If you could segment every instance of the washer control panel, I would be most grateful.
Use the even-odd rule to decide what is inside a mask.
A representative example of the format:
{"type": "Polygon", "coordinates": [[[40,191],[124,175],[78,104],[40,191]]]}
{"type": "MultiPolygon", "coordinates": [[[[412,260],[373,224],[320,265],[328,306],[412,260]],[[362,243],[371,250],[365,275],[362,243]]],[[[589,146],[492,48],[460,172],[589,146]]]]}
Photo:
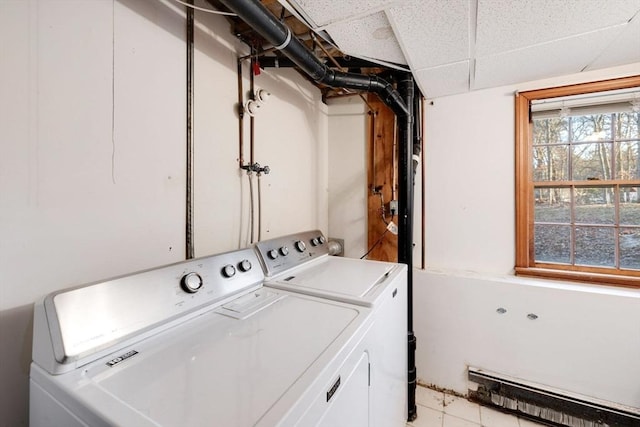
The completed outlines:
{"type": "Polygon", "coordinates": [[[261,272],[253,268],[254,264],[259,264],[259,261],[254,251],[250,249],[245,250],[230,252],[199,259],[195,264],[190,261],[185,262],[185,266],[189,265],[195,267],[190,271],[185,270],[180,281],[181,290],[189,294],[194,294],[202,289],[207,289],[209,294],[211,289],[217,289],[216,293],[221,292],[224,294],[235,291],[232,286],[228,291],[222,291],[228,287],[227,284],[233,283],[237,286],[244,287],[245,283],[253,284],[257,281],[261,281],[264,277],[261,272]]]}
{"type": "Polygon", "coordinates": [[[271,277],[277,274],[322,256],[328,256],[329,250],[327,240],[320,230],[316,230],[293,234],[256,243],[256,248],[260,256],[260,260],[264,267],[267,277],[271,277]]]}
{"type": "Polygon", "coordinates": [[[186,261],[95,283],[51,294],[45,297],[41,304],[45,311],[45,318],[56,325],[46,328],[50,333],[55,358],[59,364],[67,364],[101,351],[135,334],[209,306],[213,308],[233,296],[261,286],[265,278],[255,249],[250,248],[186,261]],[[109,319],[109,328],[105,331],[103,319],[109,319]],[[104,331],[97,335],[96,331],[104,331]]]}

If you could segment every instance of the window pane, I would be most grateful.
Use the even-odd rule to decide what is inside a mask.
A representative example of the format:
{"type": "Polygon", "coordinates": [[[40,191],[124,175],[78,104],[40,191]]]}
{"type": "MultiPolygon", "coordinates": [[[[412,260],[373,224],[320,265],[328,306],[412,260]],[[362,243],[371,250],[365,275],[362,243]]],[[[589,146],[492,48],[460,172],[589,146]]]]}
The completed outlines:
{"type": "Polygon", "coordinates": [[[576,227],[576,237],[575,264],[594,266],[609,267],[615,267],[615,236],[613,228],[595,227],[576,227]]]}
{"type": "Polygon", "coordinates": [[[535,192],[535,205],[534,214],[536,223],[542,222],[563,223],[570,224],[571,217],[570,194],[570,190],[566,188],[538,188],[534,190],[535,192]]]}
{"type": "Polygon", "coordinates": [[[564,143],[568,142],[568,123],[567,119],[553,118],[547,119],[535,119],[533,122],[533,141],[534,145],[543,144],[549,144],[564,143]]]}
{"type": "Polygon", "coordinates": [[[633,225],[640,226],[640,206],[639,193],[640,187],[620,187],[620,225],[633,225]]]}
{"type": "Polygon", "coordinates": [[[574,116],[570,118],[572,137],[573,142],[595,141],[612,140],[611,124],[611,114],[599,114],[597,115],[574,116]]]}
{"type": "Polygon", "coordinates": [[[635,269],[640,270],[640,229],[621,228],[619,237],[620,243],[620,268],[635,269]]]}
{"type": "Polygon", "coordinates": [[[561,145],[559,146],[537,146],[533,148],[534,181],[569,180],[568,173],[568,145],[561,145]]]}
{"type": "Polygon", "coordinates": [[[639,163],[640,141],[625,141],[616,143],[616,179],[640,179],[640,161],[639,163]]]}
{"type": "Polygon", "coordinates": [[[575,189],[575,222],[586,224],[613,224],[615,220],[614,189],[611,187],[581,187],[575,189]]]}
{"type": "Polygon", "coordinates": [[[605,180],[611,178],[611,160],[612,150],[611,143],[589,143],[587,144],[578,144],[573,146],[572,155],[572,170],[573,174],[572,179],[577,180],[605,180]]]}
{"type": "Polygon", "coordinates": [[[636,139],[640,138],[640,133],[639,129],[640,125],[640,113],[618,113],[616,123],[616,140],[623,140],[636,139]]]}
{"type": "Polygon", "coordinates": [[[570,264],[570,257],[571,245],[570,226],[548,225],[544,225],[536,224],[534,228],[535,238],[534,236],[535,258],[535,262],[548,262],[570,264]]]}

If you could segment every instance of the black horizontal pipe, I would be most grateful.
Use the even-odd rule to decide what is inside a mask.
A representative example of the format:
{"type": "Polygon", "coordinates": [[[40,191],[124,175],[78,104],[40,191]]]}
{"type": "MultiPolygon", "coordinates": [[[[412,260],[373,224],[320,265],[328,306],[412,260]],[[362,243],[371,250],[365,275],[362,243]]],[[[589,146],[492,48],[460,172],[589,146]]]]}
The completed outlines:
{"type": "MultiPolygon", "coordinates": [[[[261,68],[288,68],[297,66],[292,60],[287,57],[269,56],[263,56],[259,58],[259,64],[261,68]]],[[[380,68],[384,66],[364,59],[356,58],[335,57],[334,59],[340,67],[347,68],[380,68]]],[[[322,62],[326,65],[329,66],[327,62],[322,62]]]]}
{"type": "Polygon", "coordinates": [[[409,114],[409,108],[402,98],[390,83],[378,77],[332,70],[315,56],[297,37],[266,8],[259,1],[251,0],[219,0],[222,4],[235,13],[265,39],[269,43],[274,46],[295,63],[297,67],[306,73],[316,82],[333,87],[343,87],[377,93],[385,104],[389,106],[398,116],[405,116],[409,114]]]}

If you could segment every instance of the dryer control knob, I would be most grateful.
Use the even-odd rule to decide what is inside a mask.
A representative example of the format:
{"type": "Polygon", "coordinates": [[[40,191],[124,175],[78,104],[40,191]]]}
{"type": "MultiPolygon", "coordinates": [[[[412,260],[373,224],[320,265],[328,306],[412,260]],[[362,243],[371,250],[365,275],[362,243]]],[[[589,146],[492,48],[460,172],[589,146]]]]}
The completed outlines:
{"type": "Polygon", "coordinates": [[[325,237],[321,235],[317,239],[319,243],[319,244],[323,245],[326,241],[325,237]]]}
{"type": "Polygon", "coordinates": [[[189,293],[194,293],[198,291],[203,285],[203,281],[200,275],[194,272],[190,272],[182,277],[181,282],[181,286],[183,290],[189,293]]]}
{"type": "Polygon", "coordinates": [[[275,249],[270,249],[267,254],[270,259],[274,260],[278,258],[278,251],[275,249]]]}
{"type": "Polygon", "coordinates": [[[238,264],[238,268],[243,272],[248,272],[250,269],[251,271],[252,266],[251,262],[247,259],[245,259],[238,264]]]}
{"type": "Polygon", "coordinates": [[[295,247],[299,252],[303,252],[306,250],[306,246],[304,242],[299,240],[295,242],[295,247]]]}
{"type": "Polygon", "coordinates": [[[222,270],[222,275],[227,278],[230,278],[234,276],[236,272],[236,270],[234,266],[230,264],[228,264],[224,266],[222,270]]]}
{"type": "Polygon", "coordinates": [[[311,242],[312,246],[316,246],[320,243],[319,242],[318,238],[312,238],[311,242]]]}
{"type": "Polygon", "coordinates": [[[287,256],[289,254],[289,250],[287,246],[282,246],[279,250],[280,254],[283,256],[287,256]]]}

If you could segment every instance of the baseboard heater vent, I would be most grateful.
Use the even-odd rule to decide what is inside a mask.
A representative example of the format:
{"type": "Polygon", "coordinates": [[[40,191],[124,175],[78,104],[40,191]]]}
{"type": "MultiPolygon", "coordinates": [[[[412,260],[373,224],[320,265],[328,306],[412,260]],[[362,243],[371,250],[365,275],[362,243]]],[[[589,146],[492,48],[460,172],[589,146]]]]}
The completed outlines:
{"type": "Polygon", "coordinates": [[[587,397],[554,389],[492,372],[470,367],[468,373],[469,381],[478,384],[477,390],[469,389],[469,399],[484,405],[491,406],[535,421],[554,426],[587,427],[623,426],[628,427],[640,427],[640,409],[605,401],[601,401],[587,397]]]}

